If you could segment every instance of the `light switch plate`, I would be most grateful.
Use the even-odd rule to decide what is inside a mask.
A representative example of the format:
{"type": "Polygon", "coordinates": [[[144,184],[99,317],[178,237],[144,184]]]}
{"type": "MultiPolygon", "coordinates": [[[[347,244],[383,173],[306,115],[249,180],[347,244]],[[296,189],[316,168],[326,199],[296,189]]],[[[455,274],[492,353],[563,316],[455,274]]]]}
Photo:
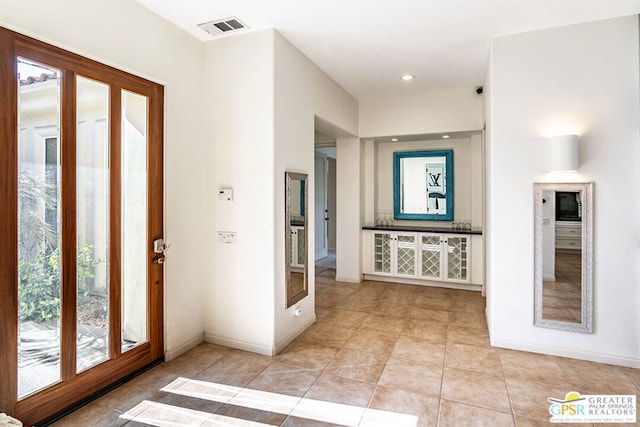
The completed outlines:
{"type": "Polygon", "coordinates": [[[218,238],[218,242],[224,244],[235,244],[237,240],[237,233],[235,232],[223,231],[218,231],[217,234],[218,238]]]}

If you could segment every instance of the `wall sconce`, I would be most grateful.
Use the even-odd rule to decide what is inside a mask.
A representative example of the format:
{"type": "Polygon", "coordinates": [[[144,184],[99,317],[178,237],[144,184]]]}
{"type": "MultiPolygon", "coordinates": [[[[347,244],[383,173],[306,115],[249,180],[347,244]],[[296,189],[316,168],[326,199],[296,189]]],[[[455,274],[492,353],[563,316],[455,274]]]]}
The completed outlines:
{"type": "Polygon", "coordinates": [[[577,135],[559,135],[551,138],[549,142],[549,163],[551,172],[577,172],[579,165],[579,141],[577,135]]]}

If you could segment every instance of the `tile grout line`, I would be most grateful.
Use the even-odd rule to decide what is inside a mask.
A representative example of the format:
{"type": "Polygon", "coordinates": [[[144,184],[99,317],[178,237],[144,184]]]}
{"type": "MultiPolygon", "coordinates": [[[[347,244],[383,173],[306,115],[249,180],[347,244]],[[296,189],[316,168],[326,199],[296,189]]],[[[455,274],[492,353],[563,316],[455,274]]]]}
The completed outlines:
{"type": "Polygon", "coordinates": [[[515,410],[513,401],[511,397],[511,393],[508,381],[507,380],[503,362],[502,361],[502,355],[500,351],[498,351],[498,355],[500,362],[504,382],[507,393],[507,396],[509,400],[509,403],[511,410],[512,419],[515,427],[517,424],[515,410]]]}
{"type": "Polygon", "coordinates": [[[452,305],[451,302],[451,297],[449,294],[449,315],[447,323],[447,327],[445,336],[444,351],[443,359],[442,364],[441,383],[440,387],[439,396],[438,413],[436,419],[436,425],[438,426],[440,425],[440,421],[442,406],[443,396],[442,396],[444,385],[444,376],[445,372],[447,355],[447,351],[449,340],[449,331],[451,316],[452,305]]]}
{"type": "MultiPolygon", "coordinates": [[[[468,403],[456,400],[454,394],[451,395],[451,399],[443,399],[444,381],[444,372],[449,361],[447,354],[448,349],[452,349],[452,362],[455,362],[455,352],[453,352],[456,345],[461,344],[475,346],[476,340],[467,342],[466,337],[470,338],[477,335],[473,333],[474,327],[479,325],[475,316],[462,317],[456,318],[456,324],[455,325],[450,322],[454,314],[462,313],[468,311],[475,311],[476,303],[470,299],[459,298],[457,293],[452,292],[446,297],[450,303],[447,320],[447,326],[444,344],[444,355],[442,362],[441,382],[438,402],[427,406],[431,410],[437,411],[437,416],[430,418],[436,420],[437,424],[445,423],[447,413],[443,413],[444,400],[449,402],[483,410],[491,409],[480,405],[468,403]],[[451,303],[455,300],[460,303],[454,307],[451,303]],[[467,329],[468,333],[460,335],[464,331],[460,330],[461,328],[467,329]],[[453,340],[454,335],[459,336],[460,340],[453,340]]],[[[352,311],[364,313],[368,316],[380,316],[384,322],[385,317],[389,321],[394,317],[388,317],[390,312],[392,316],[397,313],[391,311],[393,304],[400,304],[415,307],[419,309],[428,309],[439,310],[442,308],[418,305],[417,300],[412,304],[408,302],[408,298],[409,294],[417,296],[423,294],[418,292],[412,293],[395,293],[396,286],[386,288],[375,301],[375,308],[368,310],[354,310],[347,308],[341,308],[341,304],[344,304],[345,297],[340,295],[350,295],[345,299],[356,298],[353,292],[363,287],[350,288],[345,287],[339,291],[340,284],[333,283],[329,285],[331,291],[326,294],[332,298],[327,298],[326,302],[331,302],[331,306],[324,306],[316,307],[329,314],[338,312],[342,310],[352,311]],[[386,304],[384,312],[380,313],[375,313],[378,306],[383,303],[386,304]],[[394,297],[392,299],[398,299],[398,303],[391,302],[387,300],[382,300],[386,297],[394,297]],[[396,295],[402,296],[402,298],[396,298],[396,295]],[[339,292],[333,295],[334,290],[339,292]],[[345,291],[350,290],[350,292],[345,291]]],[[[335,374],[329,372],[329,366],[334,363],[338,356],[342,351],[351,350],[371,354],[381,355],[381,353],[376,353],[369,350],[371,349],[364,350],[356,348],[345,347],[346,342],[353,337],[356,331],[370,331],[377,334],[384,335],[389,335],[388,331],[383,331],[372,329],[367,329],[362,327],[364,320],[362,320],[342,345],[338,345],[326,346],[334,349],[336,352],[324,366],[316,371],[320,372],[317,377],[313,378],[313,382],[309,385],[307,390],[302,393],[303,397],[299,397],[299,401],[307,396],[310,392],[311,388],[318,384],[318,380],[322,375],[327,374],[333,376],[335,374]]],[[[518,397],[513,393],[517,393],[519,386],[515,379],[517,377],[509,376],[509,378],[513,380],[511,388],[506,373],[506,367],[510,367],[508,354],[498,350],[499,361],[502,371],[503,380],[505,385],[510,406],[512,423],[517,426],[514,402],[514,398],[518,397]]],[[[552,356],[556,366],[560,368],[562,375],[566,381],[566,385],[561,388],[568,386],[574,387],[573,382],[579,380],[577,374],[573,381],[569,381],[568,373],[573,372],[575,368],[578,372],[582,372],[583,366],[579,365],[575,365],[571,363],[574,359],[570,358],[564,358],[557,356],[552,356]]],[[[365,411],[370,407],[377,393],[382,391],[386,386],[381,384],[382,375],[390,363],[391,353],[382,353],[387,358],[380,375],[375,383],[358,379],[358,382],[367,383],[370,385],[366,388],[374,389],[366,404],[365,411]]],[[[233,349],[229,351],[224,352],[218,360],[209,363],[202,368],[200,364],[194,367],[197,372],[189,376],[195,379],[198,376],[226,358],[233,353],[233,349]]],[[[622,372],[624,377],[629,383],[633,389],[640,391],[640,383],[630,376],[636,372],[625,370],[623,366],[611,365],[617,368],[617,373],[622,372]]],[[[404,316],[400,334],[392,334],[395,339],[394,349],[408,327],[409,318],[404,316]]],[[[270,366],[277,362],[272,359],[270,363],[252,378],[249,384],[261,375],[265,373],[270,366]]],[[[419,311],[412,308],[412,311],[408,315],[423,317],[419,311]]],[[[534,419],[534,415],[519,415],[523,420],[534,419]]],[[[283,419],[282,424],[290,420],[291,412],[283,419]]],[[[539,381],[540,385],[549,386],[552,383],[545,381],[539,381]]],[[[410,348],[408,354],[418,354],[415,348],[410,348]]],[[[185,364],[184,367],[179,367],[179,371],[174,372],[183,372],[189,366],[185,364]]],[[[323,282],[315,289],[324,288],[329,289],[323,282]]],[[[385,404],[393,402],[382,398],[381,403],[385,404]]],[[[125,425],[130,426],[135,422],[125,421],[125,425]]],[[[427,319],[415,319],[419,322],[429,320],[427,319]]],[[[363,423],[363,417],[360,417],[359,425],[363,423]]],[[[322,345],[322,341],[316,341],[316,344],[322,345]]],[[[300,367],[300,369],[308,370],[311,368],[300,367]]],[[[507,415],[507,411],[492,411],[501,412],[507,415]]],[[[336,374],[335,375],[345,378],[349,377],[336,374]]],[[[207,364],[207,357],[202,360],[207,364]]],[[[468,370],[468,372],[478,372],[480,371],[468,370]]],[[[435,301],[436,296],[430,296],[435,301]]],[[[486,332],[487,328],[480,328],[486,332]]],[[[429,330],[434,328],[426,328],[425,331],[429,330]]],[[[348,375],[348,372],[343,372],[344,375],[348,375]]],[[[496,348],[491,346],[489,342],[489,348],[496,348]]],[[[536,353],[524,352],[528,354],[534,354],[536,353]]],[[[541,389],[541,391],[549,391],[546,389],[541,389]]],[[[207,351],[203,355],[208,356],[207,351]]],[[[595,365],[596,370],[599,364],[595,365]]],[[[398,387],[398,390],[405,390],[398,387]]],[[[320,323],[324,319],[319,319],[320,323]]],[[[352,359],[347,358],[347,362],[352,359]]],[[[173,371],[169,374],[174,375],[173,371]]],[[[353,423],[357,422],[354,418],[353,423]]],[[[424,298],[419,300],[423,302],[424,298]]],[[[429,336],[434,337],[431,333],[429,336]]],[[[332,336],[329,340],[333,340],[332,336]]],[[[398,408],[401,406],[393,406],[398,408]]],[[[412,289],[408,286],[407,289],[412,289]]]]}
{"type": "MultiPolygon", "coordinates": [[[[307,396],[313,387],[327,370],[329,366],[333,363],[342,349],[344,348],[344,343],[338,350],[328,363],[323,367],[321,372],[311,384],[307,390],[300,399],[300,401],[305,398],[310,398],[307,396]]],[[[295,406],[285,419],[281,424],[281,426],[292,416],[291,413],[295,410],[295,406]]],[[[330,310],[326,317],[336,310],[335,306],[330,309],[330,310]]],[[[329,347],[335,348],[338,346],[330,346],[329,347]]],[[[347,340],[355,333],[355,329],[351,336],[347,340]]]]}
{"type": "MultiPolygon", "coordinates": [[[[393,349],[387,357],[384,367],[377,381],[373,392],[366,407],[366,409],[370,409],[371,405],[376,394],[378,390],[381,385],[380,382],[385,371],[393,354],[393,349]]],[[[400,328],[400,332],[395,339],[394,350],[396,345],[397,347],[398,342],[403,335],[404,330],[407,326],[407,319],[402,317],[402,327],[400,328]]],[[[372,330],[375,332],[390,336],[394,336],[378,330],[372,330]]],[[[379,302],[386,291],[380,295],[377,301],[379,302]]],[[[361,419],[360,424],[363,421],[366,410],[365,411],[361,419]]],[[[376,315],[372,313],[368,314],[376,315]]],[[[367,328],[363,330],[368,330],[367,328]]],[[[371,352],[373,354],[377,354],[372,352],[371,352]]],[[[419,416],[417,417],[419,421],[419,416]]]]}
{"type": "MultiPolygon", "coordinates": [[[[382,372],[376,383],[373,391],[366,405],[358,423],[359,427],[362,423],[367,409],[369,409],[372,402],[377,391],[379,386],[379,382],[382,376],[382,372]]],[[[348,339],[352,338],[356,331],[360,330],[362,324],[367,317],[373,313],[369,311],[363,320],[359,324],[356,328],[353,333],[348,339]]],[[[341,346],[340,351],[336,355],[340,353],[345,347],[344,346],[348,340],[341,346]]],[[[386,368],[388,361],[388,357],[383,370],[383,373],[386,368]]],[[[379,298],[374,300],[379,303],[379,298]]],[[[368,352],[368,353],[376,354],[372,352],[368,352]]],[[[360,351],[355,349],[354,349],[354,351],[360,351]]],[[[335,360],[335,356],[332,361],[335,360]]],[[[331,363],[326,366],[328,367],[331,363]]],[[[366,328],[362,330],[367,330],[366,328]]]]}

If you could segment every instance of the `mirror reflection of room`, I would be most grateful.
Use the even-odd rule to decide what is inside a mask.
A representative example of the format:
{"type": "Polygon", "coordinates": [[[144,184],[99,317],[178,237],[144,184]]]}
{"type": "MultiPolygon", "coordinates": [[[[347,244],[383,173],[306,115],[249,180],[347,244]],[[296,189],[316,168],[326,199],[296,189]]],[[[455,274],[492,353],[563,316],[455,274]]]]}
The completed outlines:
{"type": "Polygon", "coordinates": [[[290,255],[291,257],[290,284],[292,292],[296,294],[304,290],[304,274],[305,250],[304,239],[305,241],[304,228],[304,190],[305,180],[291,179],[291,185],[290,226],[291,234],[290,255]]]}
{"type": "Polygon", "coordinates": [[[307,271],[306,266],[307,250],[306,207],[307,202],[306,197],[307,193],[306,184],[306,174],[291,173],[287,172],[285,175],[286,189],[286,219],[288,227],[285,233],[285,238],[289,255],[286,266],[286,278],[287,308],[308,294],[307,285],[307,271]]]}
{"type": "Polygon", "coordinates": [[[425,158],[404,158],[401,162],[401,213],[413,213],[446,214],[445,161],[445,157],[427,157],[425,158]]]}
{"type": "Polygon", "coordinates": [[[542,319],[577,323],[581,323],[582,303],[581,297],[582,293],[581,281],[582,275],[582,244],[581,240],[582,220],[582,210],[581,193],[576,191],[559,191],[545,190],[543,194],[543,212],[545,235],[544,256],[543,306],[542,319]]]}

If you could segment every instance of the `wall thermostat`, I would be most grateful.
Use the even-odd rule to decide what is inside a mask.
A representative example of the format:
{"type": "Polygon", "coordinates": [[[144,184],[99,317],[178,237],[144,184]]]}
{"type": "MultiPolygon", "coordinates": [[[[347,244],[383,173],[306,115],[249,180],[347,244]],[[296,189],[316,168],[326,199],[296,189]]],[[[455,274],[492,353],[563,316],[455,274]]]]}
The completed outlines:
{"type": "Polygon", "coordinates": [[[218,199],[222,201],[227,201],[229,202],[233,200],[233,192],[232,188],[224,187],[220,187],[218,195],[218,199]]]}

